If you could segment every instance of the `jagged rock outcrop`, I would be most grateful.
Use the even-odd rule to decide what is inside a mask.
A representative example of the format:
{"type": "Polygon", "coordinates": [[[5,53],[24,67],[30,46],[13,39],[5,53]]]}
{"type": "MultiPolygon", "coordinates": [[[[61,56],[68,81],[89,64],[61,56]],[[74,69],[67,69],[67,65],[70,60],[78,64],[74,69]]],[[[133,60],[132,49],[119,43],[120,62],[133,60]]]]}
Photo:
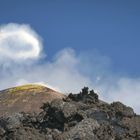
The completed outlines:
{"type": "Polygon", "coordinates": [[[140,140],[140,116],[135,114],[132,108],[128,107],[123,104],[119,102],[114,102],[110,104],[103,102],[98,99],[98,95],[92,90],[88,92],[88,88],[84,88],[79,94],[70,94],[63,99],[56,99],[49,103],[45,103],[42,107],[43,111],[39,114],[33,113],[30,114],[22,112],[23,113],[17,113],[11,116],[5,118],[3,117],[0,118],[0,139],[3,140],[140,140]]]}

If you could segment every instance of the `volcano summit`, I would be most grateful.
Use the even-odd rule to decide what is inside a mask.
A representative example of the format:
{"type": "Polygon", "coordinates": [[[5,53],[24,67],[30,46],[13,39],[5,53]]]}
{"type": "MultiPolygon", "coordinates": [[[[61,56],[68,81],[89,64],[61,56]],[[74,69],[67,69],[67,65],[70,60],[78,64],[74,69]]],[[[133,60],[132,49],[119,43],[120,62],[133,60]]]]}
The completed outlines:
{"type": "Polygon", "coordinates": [[[140,115],[135,114],[132,108],[125,105],[119,102],[114,102],[109,104],[98,99],[98,95],[92,90],[89,91],[88,87],[83,88],[81,92],[77,94],[70,93],[67,97],[61,94],[50,89],[40,86],[31,85],[27,85],[23,86],[5,90],[0,93],[1,105],[1,115],[6,111],[6,116],[1,116],[0,119],[0,139],[3,140],[140,140],[140,115]],[[45,100],[45,103],[41,106],[42,111],[38,110],[40,106],[45,100]],[[8,106],[10,108],[8,111],[8,106]],[[4,110],[2,107],[5,107],[4,110]],[[16,108],[16,111],[13,109],[16,108]],[[26,100],[26,96],[28,97],[26,100]]]}

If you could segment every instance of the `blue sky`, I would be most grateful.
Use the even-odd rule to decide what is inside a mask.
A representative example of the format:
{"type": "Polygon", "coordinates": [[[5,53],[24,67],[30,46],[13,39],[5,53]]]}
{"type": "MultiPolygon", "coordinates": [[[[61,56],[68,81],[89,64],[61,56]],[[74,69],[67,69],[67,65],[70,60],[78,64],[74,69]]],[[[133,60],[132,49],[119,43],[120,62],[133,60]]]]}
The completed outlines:
{"type": "Polygon", "coordinates": [[[139,63],[140,55],[139,56],[140,50],[140,0],[131,1],[133,0],[105,0],[107,1],[101,0],[70,0],[72,1],[64,0],[57,1],[55,0],[23,0],[25,1],[17,0],[0,0],[0,24],[5,24],[10,22],[19,23],[30,24],[35,31],[43,38],[44,47],[48,57],[47,59],[49,59],[58,51],[66,47],[70,47],[76,50],[77,53],[81,52],[86,50],[91,51],[96,49],[98,51],[102,54],[108,56],[111,60],[112,65],[111,69],[113,71],[134,77],[140,76],[140,67],[139,63]]]}
{"type": "Polygon", "coordinates": [[[131,1],[133,0],[58,0],[0,0],[0,89],[8,88],[8,87],[31,83],[39,83],[48,86],[66,94],[70,92],[77,92],[84,86],[88,86],[91,88],[96,90],[99,94],[101,99],[110,102],[118,100],[134,108],[136,112],[140,113],[140,105],[137,101],[140,97],[140,64],[139,66],[140,52],[140,0],[131,1]]]}

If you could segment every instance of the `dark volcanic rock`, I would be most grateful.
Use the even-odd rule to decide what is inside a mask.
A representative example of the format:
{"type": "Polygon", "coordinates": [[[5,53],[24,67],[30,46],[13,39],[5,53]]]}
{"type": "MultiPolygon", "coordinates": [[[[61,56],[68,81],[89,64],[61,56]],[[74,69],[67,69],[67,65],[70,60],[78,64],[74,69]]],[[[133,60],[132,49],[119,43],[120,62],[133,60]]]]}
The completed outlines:
{"type": "Polygon", "coordinates": [[[3,140],[140,140],[140,116],[135,114],[132,108],[126,106],[119,102],[113,102],[112,104],[108,104],[98,99],[98,95],[92,90],[88,92],[88,88],[84,88],[79,94],[69,94],[69,96],[63,99],[56,99],[49,103],[45,103],[42,107],[43,111],[39,114],[34,113],[28,114],[23,112],[21,113],[17,113],[6,118],[2,117],[0,119],[0,139],[3,140]]]}

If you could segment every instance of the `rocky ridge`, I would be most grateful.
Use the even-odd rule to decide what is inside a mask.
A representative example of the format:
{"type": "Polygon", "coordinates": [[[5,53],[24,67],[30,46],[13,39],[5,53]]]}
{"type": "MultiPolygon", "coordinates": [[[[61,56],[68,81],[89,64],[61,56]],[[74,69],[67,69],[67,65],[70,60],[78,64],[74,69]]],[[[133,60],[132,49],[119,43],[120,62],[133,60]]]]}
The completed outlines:
{"type": "Polygon", "coordinates": [[[38,114],[34,113],[27,113],[23,112],[14,114],[8,117],[0,117],[0,139],[3,140],[140,140],[140,116],[134,113],[133,109],[119,102],[114,102],[110,104],[103,102],[98,99],[98,95],[92,90],[90,92],[86,86],[79,94],[70,94],[66,97],[62,99],[55,99],[51,102],[45,103],[42,107],[42,112],[38,114]]]}

